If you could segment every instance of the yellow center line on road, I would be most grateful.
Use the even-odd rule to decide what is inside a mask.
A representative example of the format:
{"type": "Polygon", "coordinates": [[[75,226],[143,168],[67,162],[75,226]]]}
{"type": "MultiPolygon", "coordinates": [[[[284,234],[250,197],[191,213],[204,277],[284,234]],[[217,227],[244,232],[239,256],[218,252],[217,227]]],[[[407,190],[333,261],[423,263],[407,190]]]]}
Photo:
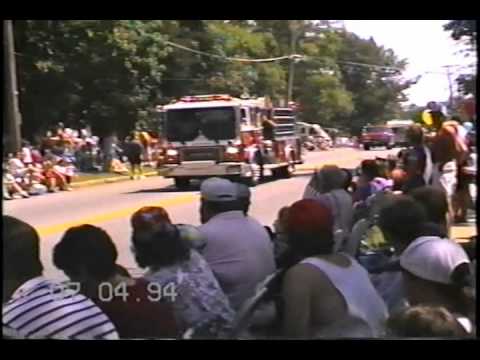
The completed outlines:
{"type": "MultiPolygon", "coordinates": [[[[114,211],[85,218],[79,220],[36,228],[40,237],[46,237],[61,232],[66,231],[69,227],[78,226],[84,224],[98,224],[130,216],[141,207],[141,206],[135,206],[114,211]]],[[[142,204],[142,206],[159,206],[165,207],[182,205],[194,202],[200,198],[198,194],[189,194],[187,195],[183,195],[176,197],[162,200],[155,202],[142,204]]]]}

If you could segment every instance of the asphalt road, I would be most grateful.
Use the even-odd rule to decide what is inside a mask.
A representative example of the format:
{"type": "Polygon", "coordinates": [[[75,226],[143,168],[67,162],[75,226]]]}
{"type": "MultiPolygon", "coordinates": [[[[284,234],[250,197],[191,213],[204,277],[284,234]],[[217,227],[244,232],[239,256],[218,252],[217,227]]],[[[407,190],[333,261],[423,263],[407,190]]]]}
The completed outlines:
{"type": "MultiPolygon", "coordinates": [[[[54,267],[51,260],[53,247],[69,227],[87,223],[102,227],[110,234],[117,246],[119,254],[118,263],[128,268],[134,274],[140,274],[130,250],[130,242],[131,230],[129,220],[131,215],[142,206],[162,205],[169,213],[173,222],[199,225],[199,197],[198,186],[186,191],[178,191],[174,189],[172,180],[159,177],[152,177],[142,180],[100,185],[76,190],[72,192],[64,192],[25,199],[3,202],[4,214],[17,217],[31,224],[38,230],[41,237],[41,254],[46,276],[60,279],[64,279],[63,273],[54,267]]],[[[280,208],[300,199],[312,171],[304,170],[289,179],[270,181],[259,185],[252,190],[252,204],[249,214],[265,225],[272,225],[280,208]]],[[[362,159],[372,158],[398,152],[398,148],[390,151],[382,150],[366,151],[348,148],[341,148],[328,151],[307,153],[304,169],[318,167],[325,164],[336,164],[342,167],[355,168],[362,159]]]]}

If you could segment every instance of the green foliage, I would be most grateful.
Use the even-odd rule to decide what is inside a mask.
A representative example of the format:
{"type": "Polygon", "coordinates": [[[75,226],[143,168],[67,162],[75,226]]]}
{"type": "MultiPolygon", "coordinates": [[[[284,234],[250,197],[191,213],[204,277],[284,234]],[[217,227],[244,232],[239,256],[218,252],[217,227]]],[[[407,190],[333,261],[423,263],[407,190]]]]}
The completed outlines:
{"type": "MultiPolygon", "coordinates": [[[[396,116],[400,110],[399,103],[405,100],[402,91],[409,87],[409,83],[403,83],[397,79],[398,72],[383,68],[362,67],[345,64],[340,67],[345,86],[353,95],[354,110],[349,117],[351,133],[358,133],[366,123],[381,123],[396,116]]],[[[365,63],[404,69],[406,62],[397,58],[391,49],[386,49],[377,45],[373,39],[362,39],[353,34],[345,33],[343,37],[342,45],[338,54],[341,59],[347,59],[351,62],[365,63]]]]}
{"type": "Polygon", "coordinates": [[[378,71],[362,67],[349,67],[338,62],[344,60],[380,64],[403,68],[404,62],[397,59],[392,51],[378,46],[371,40],[364,40],[350,34],[339,34],[322,30],[315,22],[303,20],[57,20],[52,21],[22,20],[14,23],[20,91],[20,104],[24,122],[23,131],[29,137],[60,121],[74,127],[82,119],[90,123],[97,134],[105,136],[115,132],[123,136],[138,123],[151,123],[152,109],[158,105],[187,94],[227,93],[234,95],[269,96],[276,102],[285,98],[290,61],[262,63],[233,62],[217,57],[210,57],[185,51],[167,44],[165,40],[199,51],[223,56],[246,58],[267,58],[286,55],[294,52],[307,55],[308,59],[295,64],[293,99],[300,102],[302,119],[354,131],[368,122],[382,121],[398,112],[405,85],[396,80],[396,75],[384,70],[378,71]]]}
{"type": "MultiPolygon", "coordinates": [[[[459,41],[465,40],[469,46],[464,52],[466,56],[474,55],[476,51],[477,29],[475,20],[451,20],[444,26],[444,30],[451,32],[451,36],[454,40],[459,41]]],[[[459,93],[465,95],[472,94],[476,97],[476,74],[462,74],[455,80],[457,81],[459,93]]]]}
{"type": "Polygon", "coordinates": [[[21,106],[24,114],[26,132],[38,130],[62,120],[69,125],[75,125],[82,118],[91,123],[95,131],[101,135],[107,135],[116,130],[124,133],[132,127],[138,115],[139,110],[149,106],[150,102],[155,99],[165,68],[161,60],[168,54],[161,35],[164,25],[162,21],[84,20],[66,21],[41,21],[29,20],[16,22],[15,27],[19,57],[19,74],[21,106]]]}
{"type": "Polygon", "coordinates": [[[451,31],[451,35],[454,40],[461,40],[466,37],[468,41],[471,45],[475,45],[476,41],[476,36],[477,32],[476,25],[476,20],[450,20],[444,27],[444,31],[451,31]]]}

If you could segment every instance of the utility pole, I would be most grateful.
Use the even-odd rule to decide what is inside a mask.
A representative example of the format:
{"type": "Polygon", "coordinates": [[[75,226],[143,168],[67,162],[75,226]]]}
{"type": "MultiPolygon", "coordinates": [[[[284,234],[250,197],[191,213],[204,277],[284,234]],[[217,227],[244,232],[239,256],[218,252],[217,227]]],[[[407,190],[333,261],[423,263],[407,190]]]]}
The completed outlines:
{"type": "Polygon", "coordinates": [[[21,133],[20,129],[21,119],[18,103],[18,96],[16,70],[16,65],[14,47],[14,41],[12,20],[3,20],[4,44],[4,71],[6,88],[5,97],[5,119],[4,123],[8,131],[8,152],[15,152],[21,149],[21,133]]]}
{"type": "Polygon", "coordinates": [[[450,70],[452,66],[453,65],[445,65],[447,76],[449,84],[449,109],[452,113],[453,111],[453,86],[451,76],[452,74],[450,70]]]}
{"type": "Polygon", "coordinates": [[[292,19],[289,24],[291,34],[290,41],[290,54],[293,56],[290,58],[289,69],[287,89],[286,105],[288,108],[288,104],[292,99],[293,88],[294,76],[296,58],[292,55],[296,54],[296,47],[297,39],[299,35],[299,30],[296,23],[292,23],[292,19]]]}

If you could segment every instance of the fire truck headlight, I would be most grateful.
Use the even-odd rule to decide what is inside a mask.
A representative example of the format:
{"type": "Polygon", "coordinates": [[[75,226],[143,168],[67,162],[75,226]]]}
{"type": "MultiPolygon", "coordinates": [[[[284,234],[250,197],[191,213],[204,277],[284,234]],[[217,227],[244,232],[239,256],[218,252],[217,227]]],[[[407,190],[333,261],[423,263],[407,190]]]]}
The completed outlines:
{"type": "Polygon", "coordinates": [[[168,157],[169,156],[176,156],[178,155],[178,151],[174,149],[168,149],[166,153],[168,157]]]}
{"type": "Polygon", "coordinates": [[[227,147],[226,149],[226,153],[228,154],[235,155],[233,154],[238,154],[239,150],[235,147],[227,147]]]}

